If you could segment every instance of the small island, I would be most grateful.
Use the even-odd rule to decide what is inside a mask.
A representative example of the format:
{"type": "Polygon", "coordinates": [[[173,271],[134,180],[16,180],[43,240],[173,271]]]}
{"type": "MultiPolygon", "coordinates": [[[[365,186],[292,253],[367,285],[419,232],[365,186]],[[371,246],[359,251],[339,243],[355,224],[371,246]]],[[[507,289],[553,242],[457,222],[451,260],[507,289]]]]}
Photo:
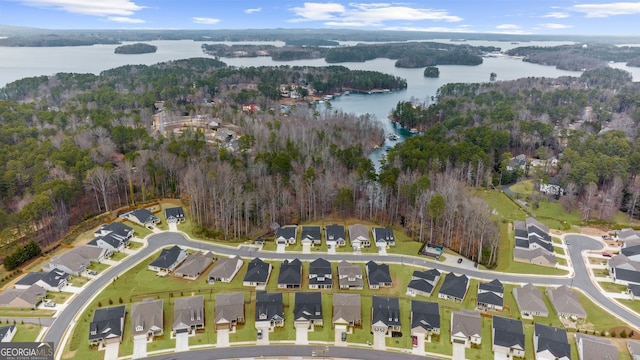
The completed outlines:
{"type": "Polygon", "coordinates": [[[143,43],[135,43],[133,44],[123,45],[115,48],[115,54],[137,54],[154,53],[158,50],[156,46],[143,43]]]}
{"type": "Polygon", "coordinates": [[[424,73],[424,77],[434,78],[438,78],[439,76],[439,70],[437,67],[433,66],[429,66],[425,68],[424,73]]]}

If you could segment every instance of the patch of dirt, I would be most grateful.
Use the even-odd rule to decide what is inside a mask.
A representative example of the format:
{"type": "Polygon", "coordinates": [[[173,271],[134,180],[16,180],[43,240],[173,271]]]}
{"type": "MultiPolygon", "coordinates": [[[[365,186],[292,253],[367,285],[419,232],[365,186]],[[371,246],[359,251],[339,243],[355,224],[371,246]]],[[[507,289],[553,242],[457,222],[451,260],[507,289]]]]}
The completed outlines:
{"type": "Polygon", "coordinates": [[[609,330],[611,334],[614,330],[616,334],[616,337],[620,340],[624,340],[624,338],[620,338],[620,334],[621,334],[623,330],[626,331],[627,335],[627,339],[640,339],[640,332],[636,331],[635,331],[631,328],[627,326],[617,326],[619,327],[614,327],[609,330]]]}
{"type": "Polygon", "coordinates": [[[75,357],[75,354],[77,350],[73,350],[75,351],[69,351],[63,354],[62,358],[65,359],[71,359],[75,357]]]}
{"type": "Polygon", "coordinates": [[[581,233],[586,235],[597,236],[608,235],[608,231],[596,228],[588,227],[582,227],[581,229],[581,233]]]}

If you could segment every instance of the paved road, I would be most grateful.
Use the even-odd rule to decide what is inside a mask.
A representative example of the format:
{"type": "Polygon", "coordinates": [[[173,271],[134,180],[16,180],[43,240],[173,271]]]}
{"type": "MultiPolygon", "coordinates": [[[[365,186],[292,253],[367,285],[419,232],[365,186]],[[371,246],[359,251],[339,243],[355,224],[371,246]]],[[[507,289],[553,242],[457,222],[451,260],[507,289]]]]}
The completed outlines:
{"type": "Polygon", "coordinates": [[[597,302],[637,328],[640,328],[640,318],[634,314],[627,311],[601,294],[597,288],[592,284],[580,255],[580,250],[598,249],[602,248],[601,243],[588,237],[576,235],[567,236],[570,242],[570,253],[572,261],[577,270],[574,278],[528,274],[512,274],[498,273],[473,269],[462,269],[455,266],[443,264],[429,259],[402,255],[355,254],[347,253],[327,254],[314,254],[262,252],[253,247],[245,246],[234,248],[221,245],[189,240],[179,233],[169,232],[163,232],[149,237],[147,247],[141,249],[136,253],[126,258],[117,265],[108,269],[104,274],[88,284],[86,289],[77,295],[56,318],[44,337],[43,341],[54,342],[57,351],[60,351],[58,345],[75,317],[90,301],[95,294],[99,293],[101,288],[111,282],[113,277],[124,272],[137,263],[148,257],[163,247],[170,245],[181,245],[221,254],[234,255],[249,258],[258,256],[264,259],[279,260],[297,258],[303,261],[322,257],[330,261],[345,261],[363,262],[371,260],[380,262],[427,267],[437,267],[440,271],[463,273],[468,276],[487,280],[498,279],[503,282],[512,283],[532,282],[536,284],[547,285],[568,285],[583,289],[597,302]]]}
{"type": "Polygon", "coordinates": [[[214,349],[194,351],[149,357],[150,360],[199,360],[222,359],[255,358],[268,357],[272,358],[283,357],[302,357],[311,358],[315,351],[315,358],[321,358],[325,357],[330,358],[356,359],[387,360],[390,358],[405,360],[436,360],[435,358],[399,353],[393,353],[368,349],[348,347],[328,347],[328,351],[323,352],[324,346],[287,346],[272,345],[268,346],[235,347],[231,348],[214,349]]]}

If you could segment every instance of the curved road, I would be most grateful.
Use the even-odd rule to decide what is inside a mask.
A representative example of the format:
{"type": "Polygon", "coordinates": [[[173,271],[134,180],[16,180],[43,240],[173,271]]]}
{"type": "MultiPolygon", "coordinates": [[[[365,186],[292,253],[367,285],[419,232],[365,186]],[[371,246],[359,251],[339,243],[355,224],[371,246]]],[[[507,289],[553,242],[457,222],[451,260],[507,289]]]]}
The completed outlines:
{"type": "Polygon", "coordinates": [[[148,257],[162,248],[171,245],[179,245],[213,252],[218,254],[235,255],[247,258],[259,257],[263,259],[278,260],[297,258],[301,260],[313,260],[321,256],[330,261],[347,261],[362,262],[371,260],[376,261],[436,268],[443,271],[466,275],[472,277],[491,280],[496,279],[508,283],[517,283],[530,282],[543,285],[567,285],[581,289],[604,308],[635,327],[640,329],[640,316],[628,311],[606,297],[594,286],[590,279],[582,259],[581,250],[602,250],[602,244],[596,240],[585,236],[577,235],[569,235],[565,237],[569,242],[569,253],[575,269],[575,274],[573,278],[531,274],[514,274],[500,273],[475,269],[464,269],[427,259],[404,255],[352,254],[347,253],[325,254],[280,253],[260,251],[253,247],[243,246],[236,248],[186,239],[181,233],[173,232],[163,232],[149,237],[147,246],[141,249],[136,253],[127,257],[117,265],[109,268],[101,275],[88,284],[86,288],[70,301],[54,320],[44,337],[42,341],[54,343],[57,352],[61,350],[58,346],[73,323],[76,316],[104,286],[111,282],[113,277],[126,271],[131,267],[148,257]]]}

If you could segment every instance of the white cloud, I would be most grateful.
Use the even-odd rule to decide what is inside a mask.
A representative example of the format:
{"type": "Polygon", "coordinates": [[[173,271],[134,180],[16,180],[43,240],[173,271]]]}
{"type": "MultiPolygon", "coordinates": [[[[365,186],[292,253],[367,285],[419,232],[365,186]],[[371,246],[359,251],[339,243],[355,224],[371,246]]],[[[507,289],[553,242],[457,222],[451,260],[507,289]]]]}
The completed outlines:
{"type": "Polygon", "coordinates": [[[614,3],[594,4],[578,4],[571,7],[571,9],[577,12],[584,13],[588,17],[592,18],[603,17],[608,17],[618,15],[627,15],[640,14],[640,2],[612,2],[614,3]]]}
{"type": "Polygon", "coordinates": [[[248,14],[252,14],[254,13],[261,12],[262,10],[262,8],[248,8],[250,9],[246,9],[244,12],[248,14]]]}
{"type": "Polygon", "coordinates": [[[552,12],[542,16],[544,18],[553,18],[557,19],[568,18],[570,15],[568,13],[560,12],[552,12]]]}
{"type": "Polygon", "coordinates": [[[547,29],[565,29],[574,27],[572,25],[568,25],[555,23],[544,23],[538,25],[539,27],[547,29]]]}
{"type": "Polygon", "coordinates": [[[125,17],[107,17],[107,20],[114,22],[122,23],[137,24],[146,23],[146,21],[142,19],[133,18],[125,17]]]}
{"type": "Polygon", "coordinates": [[[126,17],[132,15],[137,11],[144,9],[145,7],[141,6],[130,0],[21,0],[26,6],[51,8],[72,13],[97,16],[105,16],[126,17]]]}
{"type": "Polygon", "coordinates": [[[220,22],[220,19],[207,17],[193,17],[192,19],[194,23],[201,24],[216,24],[220,22]]]}
{"type": "Polygon", "coordinates": [[[295,7],[291,9],[297,17],[289,21],[292,22],[315,21],[326,21],[324,25],[333,26],[382,26],[385,21],[421,21],[428,20],[435,21],[458,22],[464,20],[456,15],[451,15],[445,10],[422,8],[415,8],[402,5],[385,3],[350,3],[346,6],[335,3],[316,3],[306,2],[303,7],[295,7]]]}
{"type": "Polygon", "coordinates": [[[511,30],[520,29],[520,26],[519,26],[515,24],[503,24],[495,26],[497,29],[506,30],[511,30]]]}

